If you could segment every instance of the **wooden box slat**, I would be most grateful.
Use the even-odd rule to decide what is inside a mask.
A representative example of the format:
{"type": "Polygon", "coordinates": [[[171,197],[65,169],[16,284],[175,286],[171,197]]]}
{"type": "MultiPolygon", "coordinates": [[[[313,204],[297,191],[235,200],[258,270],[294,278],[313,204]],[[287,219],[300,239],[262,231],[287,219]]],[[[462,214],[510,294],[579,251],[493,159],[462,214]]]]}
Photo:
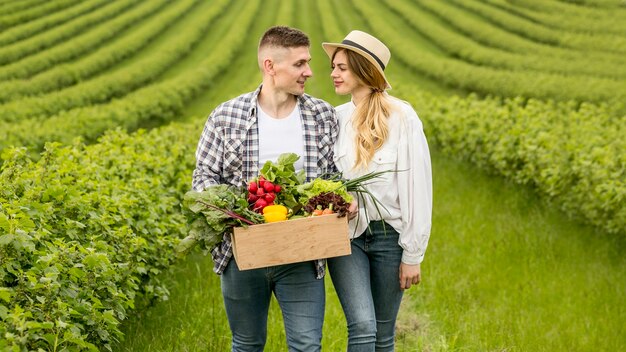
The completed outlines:
{"type": "Polygon", "coordinates": [[[233,248],[235,259],[240,270],[251,269],[333,257],[351,254],[347,217],[338,218],[336,214],[325,215],[250,226],[246,228],[238,227],[234,229],[233,238],[233,248]]]}

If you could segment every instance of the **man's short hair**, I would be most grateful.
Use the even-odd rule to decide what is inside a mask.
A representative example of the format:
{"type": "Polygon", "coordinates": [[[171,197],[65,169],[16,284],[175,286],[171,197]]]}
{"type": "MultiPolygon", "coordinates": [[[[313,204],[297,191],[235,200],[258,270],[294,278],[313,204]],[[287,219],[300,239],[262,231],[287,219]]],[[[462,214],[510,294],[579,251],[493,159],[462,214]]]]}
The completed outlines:
{"type": "Polygon", "coordinates": [[[259,44],[259,49],[267,46],[288,48],[301,47],[305,46],[310,48],[310,41],[308,36],[300,30],[285,26],[273,26],[266,31],[261,38],[259,44]]]}

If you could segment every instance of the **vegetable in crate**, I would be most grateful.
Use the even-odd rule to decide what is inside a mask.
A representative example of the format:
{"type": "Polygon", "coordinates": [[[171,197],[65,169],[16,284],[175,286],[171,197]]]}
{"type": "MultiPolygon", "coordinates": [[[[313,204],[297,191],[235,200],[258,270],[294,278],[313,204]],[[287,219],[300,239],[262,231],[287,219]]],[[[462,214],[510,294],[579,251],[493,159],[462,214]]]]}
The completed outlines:
{"type": "MultiPolygon", "coordinates": [[[[274,200],[274,204],[282,204],[291,209],[297,209],[301,206],[298,200],[299,195],[296,188],[305,182],[306,177],[303,169],[296,173],[294,164],[300,157],[294,153],[283,153],[278,158],[276,162],[271,161],[267,161],[260,170],[258,181],[262,177],[265,182],[269,182],[274,186],[273,193],[277,196],[274,200]]],[[[257,182],[257,187],[259,186],[257,182]]]]}
{"type": "Polygon", "coordinates": [[[339,217],[344,217],[347,213],[349,205],[341,195],[331,192],[323,192],[308,199],[307,203],[304,207],[305,212],[315,215],[321,215],[337,213],[339,217]]]}
{"type": "Polygon", "coordinates": [[[198,244],[202,245],[204,249],[209,250],[222,241],[222,234],[238,226],[246,226],[265,222],[263,216],[248,209],[248,203],[243,189],[221,184],[207,188],[203,191],[190,191],[185,194],[183,201],[183,212],[187,217],[190,228],[189,235],[180,242],[176,249],[179,254],[185,254],[198,244]]]}
{"type": "Polygon", "coordinates": [[[317,196],[323,193],[333,193],[343,198],[346,203],[350,203],[354,198],[348,193],[347,189],[342,181],[324,180],[326,179],[317,178],[309,182],[300,186],[299,186],[297,190],[300,195],[299,200],[302,204],[307,204],[310,198],[317,196]]]}
{"type": "Polygon", "coordinates": [[[270,205],[265,207],[264,207],[262,212],[266,223],[274,222],[283,221],[288,219],[289,213],[289,209],[282,205],[270,205]]]}
{"type": "Polygon", "coordinates": [[[305,212],[316,215],[318,210],[324,210],[332,207],[332,211],[337,213],[340,217],[346,215],[349,204],[354,200],[353,193],[362,201],[364,196],[368,196],[372,201],[380,213],[379,205],[386,210],[378,200],[363,187],[369,181],[374,179],[382,174],[389,172],[396,172],[396,170],[387,170],[378,172],[372,172],[356,178],[348,180],[342,178],[342,174],[340,173],[330,175],[330,179],[325,179],[317,178],[298,187],[299,201],[305,205],[305,212]]]}
{"type": "Polygon", "coordinates": [[[262,175],[256,180],[252,180],[248,185],[248,194],[247,199],[254,211],[261,213],[266,206],[273,205],[278,193],[281,191],[280,185],[276,185],[265,179],[262,175]]]}

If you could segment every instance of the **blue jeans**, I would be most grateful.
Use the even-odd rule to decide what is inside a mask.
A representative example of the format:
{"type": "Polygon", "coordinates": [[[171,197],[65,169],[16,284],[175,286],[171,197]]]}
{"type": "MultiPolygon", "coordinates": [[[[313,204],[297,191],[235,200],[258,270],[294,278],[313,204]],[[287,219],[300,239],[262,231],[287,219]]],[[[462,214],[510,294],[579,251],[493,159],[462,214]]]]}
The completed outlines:
{"type": "Polygon", "coordinates": [[[325,303],[324,280],[316,279],[315,265],[311,262],[306,262],[240,271],[233,257],[221,277],[221,286],[227,315],[232,335],[232,351],[263,351],[265,345],[267,333],[267,318],[272,293],[274,293],[282,311],[289,351],[320,351],[325,303]]]}
{"type": "Polygon", "coordinates": [[[398,242],[399,235],[389,224],[385,226],[386,234],[384,234],[382,221],[371,221],[370,226],[372,233],[367,230],[351,243],[352,255],[337,257],[328,259],[328,263],[330,275],[345,314],[348,326],[348,352],[373,351],[394,351],[395,323],[403,293],[400,288],[399,277],[399,269],[403,251],[398,242]]]}

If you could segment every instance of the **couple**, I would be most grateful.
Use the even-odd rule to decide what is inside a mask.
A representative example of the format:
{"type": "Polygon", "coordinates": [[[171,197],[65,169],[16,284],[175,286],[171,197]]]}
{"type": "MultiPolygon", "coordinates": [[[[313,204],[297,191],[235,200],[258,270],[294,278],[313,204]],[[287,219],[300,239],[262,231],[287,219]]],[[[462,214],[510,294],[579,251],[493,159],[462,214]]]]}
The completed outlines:
{"type": "MultiPolygon", "coordinates": [[[[351,95],[351,101],[335,109],[326,102],[304,94],[305,81],[312,76],[308,36],[295,28],[275,26],[265,32],[259,43],[258,63],[264,78],[258,89],[221,104],[209,116],[201,136],[196,154],[197,163],[193,175],[193,188],[198,191],[222,183],[238,186],[258,175],[259,166],[285,152],[292,152],[301,156],[295,167],[304,171],[308,180],[329,172],[341,171],[346,179],[374,171],[394,169],[405,171],[386,174],[384,181],[367,186],[371,193],[388,209],[381,220],[372,204],[352,204],[350,226],[352,255],[328,259],[329,271],[348,323],[348,351],[392,351],[394,347],[395,322],[404,290],[421,282],[420,268],[430,233],[432,196],[430,156],[420,120],[410,105],[387,94],[389,87],[384,71],[391,54],[382,42],[367,33],[356,31],[349,33],[342,43],[324,43],[323,47],[331,60],[331,75],[337,95],[351,95]]],[[[232,336],[232,351],[263,351],[266,339],[268,309],[273,292],[283,313],[289,351],[320,351],[325,303],[324,275],[326,260],[321,260],[240,271],[232,254],[230,234],[225,234],[223,240],[212,252],[216,273],[221,274],[221,287],[232,336]]]]}

